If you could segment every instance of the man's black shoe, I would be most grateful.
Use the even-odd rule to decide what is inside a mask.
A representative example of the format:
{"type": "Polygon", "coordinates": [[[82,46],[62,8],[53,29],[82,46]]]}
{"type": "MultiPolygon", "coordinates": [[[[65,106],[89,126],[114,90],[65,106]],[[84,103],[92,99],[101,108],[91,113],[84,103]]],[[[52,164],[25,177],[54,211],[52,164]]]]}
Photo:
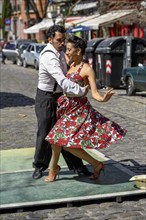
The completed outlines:
{"type": "Polygon", "coordinates": [[[43,172],[42,169],[38,168],[35,168],[34,172],[32,176],[33,179],[38,179],[42,177],[43,176],[43,172]]]}
{"type": "Polygon", "coordinates": [[[85,165],[81,167],[76,169],[76,171],[80,177],[82,175],[88,176],[91,176],[93,173],[89,171],[85,165]]]}

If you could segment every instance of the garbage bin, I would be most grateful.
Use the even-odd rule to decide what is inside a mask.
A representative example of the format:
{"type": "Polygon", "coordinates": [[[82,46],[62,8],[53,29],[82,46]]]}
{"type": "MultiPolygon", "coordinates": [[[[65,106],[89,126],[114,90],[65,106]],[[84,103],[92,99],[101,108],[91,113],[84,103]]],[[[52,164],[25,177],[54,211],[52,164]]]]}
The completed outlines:
{"type": "Polygon", "coordinates": [[[85,51],[85,60],[88,61],[88,62],[90,65],[94,70],[95,71],[96,64],[95,61],[95,55],[94,53],[97,46],[100,42],[104,40],[104,38],[95,38],[93,39],[88,41],[86,50],[85,51]]]}
{"type": "MultiPolygon", "coordinates": [[[[96,70],[96,63],[95,54],[95,50],[97,46],[100,42],[104,40],[104,38],[95,38],[93,39],[88,41],[86,51],[85,49],[85,54],[84,58],[86,62],[88,62],[90,66],[94,69],[95,72],[96,70]]],[[[98,88],[99,88],[99,83],[97,79],[96,83],[98,88]]]]}
{"type": "Polygon", "coordinates": [[[121,84],[122,71],[123,69],[124,55],[126,51],[126,38],[124,37],[110,37],[112,38],[108,38],[99,43],[95,50],[96,68],[96,77],[99,81],[101,85],[101,87],[108,87],[119,88],[121,84]]]}
{"type": "Polygon", "coordinates": [[[132,62],[131,66],[133,67],[138,66],[139,63],[143,64],[146,63],[146,40],[141,38],[136,38],[132,39],[132,52],[131,54],[132,58],[132,62]]]}

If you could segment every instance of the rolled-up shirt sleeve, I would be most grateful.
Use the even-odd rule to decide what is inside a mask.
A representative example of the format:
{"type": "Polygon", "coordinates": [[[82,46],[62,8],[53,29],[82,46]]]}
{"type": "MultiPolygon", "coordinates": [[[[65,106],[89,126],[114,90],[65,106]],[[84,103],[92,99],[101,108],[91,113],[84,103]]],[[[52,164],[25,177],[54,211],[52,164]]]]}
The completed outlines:
{"type": "Polygon", "coordinates": [[[46,69],[48,70],[48,74],[49,74],[57,81],[58,85],[62,88],[64,93],[66,93],[71,96],[75,96],[74,95],[79,97],[84,95],[86,89],[85,88],[80,86],[76,83],[71,81],[67,78],[65,76],[61,68],[61,66],[59,58],[53,53],[49,53],[49,57],[48,58],[48,53],[45,53],[43,56],[43,64],[45,68],[46,69]]]}

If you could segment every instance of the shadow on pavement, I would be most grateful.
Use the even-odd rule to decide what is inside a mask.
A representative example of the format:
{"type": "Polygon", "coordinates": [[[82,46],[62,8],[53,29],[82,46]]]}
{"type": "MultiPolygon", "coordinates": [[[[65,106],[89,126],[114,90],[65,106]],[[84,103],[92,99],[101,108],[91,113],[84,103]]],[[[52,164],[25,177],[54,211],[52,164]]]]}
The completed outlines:
{"type": "Polygon", "coordinates": [[[34,99],[28,97],[18,93],[13,93],[1,92],[0,95],[0,109],[8,107],[16,107],[21,106],[19,107],[24,106],[30,106],[34,105],[35,101],[34,99]]]}
{"type": "Polygon", "coordinates": [[[126,168],[130,170],[136,174],[134,175],[137,175],[146,174],[146,164],[140,164],[136,161],[132,159],[128,159],[124,160],[121,160],[120,163],[122,165],[126,168]]]}
{"type": "MultiPolygon", "coordinates": [[[[146,93],[144,91],[143,93],[139,92],[138,94],[138,92],[133,96],[142,97],[146,97],[146,93]]],[[[118,94],[118,96],[127,96],[128,97],[126,94],[126,92],[123,94],[118,94]]],[[[130,97],[130,96],[129,95],[129,97],[130,97]]]]}
{"type": "MultiPolygon", "coordinates": [[[[60,174],[61,178],[57,179],[57,181],[76,181],[83,182],[88,184],[103,185],[108,186],[125,183],[129,182],[129,180],[131,177],[130,175],[124,172],[120,169],[114,166],[114,164],[105,164],[104,172],[101,172],[99,176],[96,180],[90,180],[87,176],[81,175],[82,176],[74,175],[70,175],[70,172],[72,171],[66,170],[61,170],[60,174]]],[[[90,166],[88,166],[88,168],[92,173],[92,167],[90,166]]],[[[45,173],[45,175],[46,177],[48,173],[45,173]]]]}

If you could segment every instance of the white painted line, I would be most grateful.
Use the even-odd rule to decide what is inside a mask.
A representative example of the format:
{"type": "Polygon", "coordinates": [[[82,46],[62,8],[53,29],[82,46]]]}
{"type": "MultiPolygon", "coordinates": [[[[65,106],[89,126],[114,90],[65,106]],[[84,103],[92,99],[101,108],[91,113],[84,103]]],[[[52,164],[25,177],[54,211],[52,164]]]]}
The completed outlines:
{"type": "Polygon", "coordinates": [[[138,189],[140,190],[127,191],[123,192],[110,193],[99,195],[85,196],[73,197],[61,199],[46,200],[40,201],[35,201],[23,203],[16,203],[1,205],[0,208],[2,209],[17,208],[21,208],[34,206],[47,205],[57,204],[64,203],[78,202],[100,199],[104,199],[118,197],[123,197],[130,196],[141,195],[146,194],[146,190],[142,190],[138,189]]]}

